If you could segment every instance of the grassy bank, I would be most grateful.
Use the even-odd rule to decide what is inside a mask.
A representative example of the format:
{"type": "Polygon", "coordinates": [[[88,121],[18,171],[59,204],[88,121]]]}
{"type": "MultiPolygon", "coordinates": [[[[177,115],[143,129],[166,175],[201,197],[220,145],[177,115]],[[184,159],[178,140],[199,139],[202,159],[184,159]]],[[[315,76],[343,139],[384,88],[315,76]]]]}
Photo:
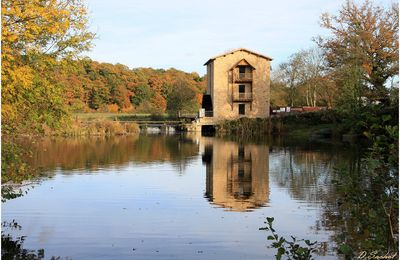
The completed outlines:
{"type": "Polygon", "coordinates": [[[256,137],[270,135],[277,135],[290,137],[294,139],[308,140],[327,139],[354,141],[362,139],[366,140],[370,139],[369,132],[374,131],[384,125],[394,126],[398,125],[398,111],[397,106],[369,105],[369,106],[360,107],[357,111],[350,111],[331,110],[275,116],[268,119],[256,119],[242,118],[238,120],[226,121],[221,124],[217,127],[217,131],[224,134],[236,135],[242,137],[256,137]]]}
{"type": "MultiPolygon", "coordinates": [[[[71,126],[65,129],[57,131],[55,134],[65,136],[102,136],[125,135],[134,135],[139,134],[140,130],[139,126],[134,122],[113,121],[109,120],[103,120],[95,119],[97,120],[87,121],[75,120],[71,125],[71,126]]],[[[51,132],[46,135],[51,135],[51,132]]]]}
{"type": "Polygon", "coordinates": [[[333,138],[334,139],[339,139],[347,132],[346,128],[343,124],[343,118],[340,113],[334,110],[329,110],[327,111],[310,112],[306,113],[285,115],[271,118],[270,123],[270,132],[275,135],[289,136],[298,139],[304,139],[308,140],[333,138]]]}
{"type": "Polygon", "coordinates": [[[146,114],[140,113],[142,114],[122,113],[74,113],[73,116],[74,120],[89,121],[101,120],[120,121],[143,121],[147,120],[154,121],[171,120],[176,119],[176,116],[171,115],[167,114],[146,114]]]}

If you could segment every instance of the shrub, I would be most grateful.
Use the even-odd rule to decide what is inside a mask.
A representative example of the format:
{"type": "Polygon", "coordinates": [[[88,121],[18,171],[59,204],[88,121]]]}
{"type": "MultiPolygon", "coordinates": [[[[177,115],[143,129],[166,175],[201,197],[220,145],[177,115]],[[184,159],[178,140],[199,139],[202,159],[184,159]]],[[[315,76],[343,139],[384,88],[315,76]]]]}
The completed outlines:
{"type": "Polygon", "coordinates": [[[131,122],[133,123],[127,123],[126,125],[126,129],[127,133],[135,134],[140,133],[140,129],[137,123],[131,122]]]}

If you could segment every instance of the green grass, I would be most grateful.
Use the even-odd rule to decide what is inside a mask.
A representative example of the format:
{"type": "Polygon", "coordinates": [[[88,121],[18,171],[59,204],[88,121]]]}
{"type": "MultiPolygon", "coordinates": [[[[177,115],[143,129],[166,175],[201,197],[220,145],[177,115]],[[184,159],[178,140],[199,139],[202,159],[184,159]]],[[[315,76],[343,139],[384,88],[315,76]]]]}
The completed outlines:
{"type": "Polygon", "coordinates": [[[290,136],[295,138],[304,139],[308,139],[312,137],[321,136],[321,137],[325,134],[330,133],[330,135],[333,135],[335,125],[331,124],[307,125],[303,124],[289,124],[284,127],[287,128],[283,131],[283,135],[290,136]]]}

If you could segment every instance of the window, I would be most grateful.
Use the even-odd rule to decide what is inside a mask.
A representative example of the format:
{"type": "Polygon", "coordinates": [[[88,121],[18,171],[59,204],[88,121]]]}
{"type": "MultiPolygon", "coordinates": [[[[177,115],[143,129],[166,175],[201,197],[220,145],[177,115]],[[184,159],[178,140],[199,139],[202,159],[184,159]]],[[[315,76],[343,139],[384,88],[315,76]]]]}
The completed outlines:
{"type": "Polygon", "coordinates": [[[239,115],[245,115],[245,104],[239,104],[239,115]]]}
{"type": "Polygon", "coordinates": [[[246,71],[246,66],[239,66],[239,73],[245,73],[246,71]]]}
{"type": "Polygon", "coordinates": [[[245,85],[239,85],[239,93],[245,93],[245,85]]]}

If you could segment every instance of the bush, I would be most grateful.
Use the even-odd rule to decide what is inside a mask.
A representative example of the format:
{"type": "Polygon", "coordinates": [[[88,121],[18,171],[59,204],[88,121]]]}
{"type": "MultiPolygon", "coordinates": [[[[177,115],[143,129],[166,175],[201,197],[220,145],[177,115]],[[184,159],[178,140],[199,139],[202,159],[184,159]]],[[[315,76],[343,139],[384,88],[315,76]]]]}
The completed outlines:
{"type": "Polygon", "coordinates": [[[137,123],[131,122],[133,123],[127,123],[126,126],[126,132],[132,134],[136,134],[140,133],[140,129],[137,123]]]}

